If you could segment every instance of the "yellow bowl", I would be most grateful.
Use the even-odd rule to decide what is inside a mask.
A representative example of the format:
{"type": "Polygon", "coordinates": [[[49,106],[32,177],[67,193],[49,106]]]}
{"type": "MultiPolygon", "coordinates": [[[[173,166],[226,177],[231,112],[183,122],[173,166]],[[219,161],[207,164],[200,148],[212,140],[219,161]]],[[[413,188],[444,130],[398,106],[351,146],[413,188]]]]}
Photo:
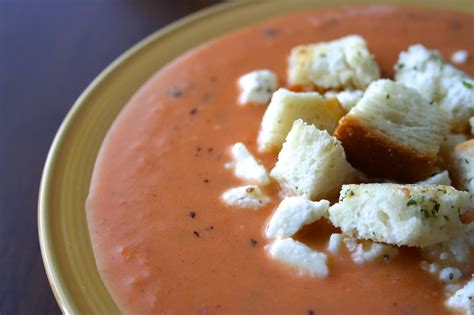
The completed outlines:
{"type": "MultiPolygon", "coordinates": [[[[172,24],[148,37],[127,51],[99,75],[80,96],[63,122],[55,138],[49,153],[43,173],[40,190],[38,220],[39,236],[43,260],[52,289],[60,307],[64,313],[98,314],[120,313],[103,284],[96,267],[88,232],[84,206],[88,192],[92,170],[100,146],[109,128],[117,115],[135,91],[155,72],[176,57],[199,44],[235,29],[275,16],[298,10],[329,5],[344,4],[345,1],[288,1],[250,1],[225,3],[199,12],[172,24]]],[[[434,1],[425,0],[416,2],[417,5],[474,12],[473,0],[449,1],[434,1]]],[[[411,0],[399,0],[397,1],[372,1],[372,3],[413,4],[411,0]]],[[[352,3],[366,3],[369,1],[352,1],[352,3]]]]}

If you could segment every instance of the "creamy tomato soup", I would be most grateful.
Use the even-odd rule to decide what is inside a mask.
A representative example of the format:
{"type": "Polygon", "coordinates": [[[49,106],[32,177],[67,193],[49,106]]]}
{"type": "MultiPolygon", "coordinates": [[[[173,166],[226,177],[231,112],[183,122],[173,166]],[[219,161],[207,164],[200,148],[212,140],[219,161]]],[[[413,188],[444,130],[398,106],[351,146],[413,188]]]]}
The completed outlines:
{"type": "MultiPolygon", "coordinates": [[[[264,188],[273,200],[257,211],[230,207],[222,203],[220,197],[225,190],[243,184],[223,165],[230,160],[228,150],[235,142],[242,142],[253,152],[257,152],[256,138],[265,106],[238,106],[238,90],[236,82],[241,75],[256,69],[271,69],[285,83],[288,55],[293,46],[335,39],[350,34],[359,34],[364,37],[381,68],[383,77],[391,77],[400,51],[415,43],[438,49],[447,57],[461,48],[474,53],[474,16],[418,9],[381,6],[313,11],[276,18],[238,31],[201,46],[182,56],[154,75],[133,97],[116,120],[104,141],[95,166],[87,206],[88,224],[98,268],[104,283],[121,311],[128,314],[446,314],[453,313],[444,304],[443,284],[420,268],[421,255],[418,249],[402,248],[392,260],[355,265],[346,253],[329,260],[330,275],[325,279],[302,277],[269,259],[264,247],[268,243],[263,236],[266,221],[280,200],[277,185],[264,188]]],[[[325,250],[329,234],[337,230],[323,220],[304,228],[296,238],[316,250],[325,250]]],[[[268,169],[272,168],[277,158],[276,153],[257,154],[268,169]]],[[[474,75],[474,63],[472,59],[458,67],[469,74],[474,75]]],[[[467,266],[463,272],[472,273],[474,266],[467,266]]]]}

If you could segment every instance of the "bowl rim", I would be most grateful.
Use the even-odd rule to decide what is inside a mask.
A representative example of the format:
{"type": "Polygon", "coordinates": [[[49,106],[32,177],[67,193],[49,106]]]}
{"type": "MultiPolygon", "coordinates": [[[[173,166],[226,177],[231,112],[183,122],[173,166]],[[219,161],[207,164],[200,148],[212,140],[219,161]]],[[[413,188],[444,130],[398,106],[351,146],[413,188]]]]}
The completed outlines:
{"type": "MultiPolygon", "coordinates": [[[[190,26],[195,22],[199,22],[213,15],[242,6],[257,4],[250,0],[243,0],[215,4],[183,17],[153,32],[133,45],[111,62],[105,69],[101,71],[77,98],[61,123],[54,137],[47,155],[41,178],[38,197],[37,220],[38,234],[42,260],[51,289],[61,311],[66,314],[74,313],[77,308],[74,303],[67,295],[60,280],[61,274],[56,267],[58,263],[52,252],[53,237],[48,227],[48,218],[50,217],[49,198],[57,160],[63,143],[66,139],[68,131],[79,112],[86,106],[87,100],[93,92],[106,82],[121,65],[133,58],[150,45],[164,37],[169,36],[174,32],[190,26]]],[[[433,9],[440,9],[438,0],[431,1],[427,0],[412,4],[407,7],[427,7],[433,9]]],[[[400,6],[408,6],[400,1],[387,0],[379,3],[400,6]]],[[[338,7],[339,2],[332,4],[319,4],[314,0],[314,7],[338,7]]],[[[368,0],[362,0],[350,4],[356,6],[372,3],[368,0]]],[[[469,10],[463,14],[472,14],[473,10],[469,10]]],[[[457,7],[464,6],[460,2],[457,7]]],[[[451,10],[462,14],[459,10],[451,10]]],[[[282,0],[272,0],[276,2],[282,0]]]]}

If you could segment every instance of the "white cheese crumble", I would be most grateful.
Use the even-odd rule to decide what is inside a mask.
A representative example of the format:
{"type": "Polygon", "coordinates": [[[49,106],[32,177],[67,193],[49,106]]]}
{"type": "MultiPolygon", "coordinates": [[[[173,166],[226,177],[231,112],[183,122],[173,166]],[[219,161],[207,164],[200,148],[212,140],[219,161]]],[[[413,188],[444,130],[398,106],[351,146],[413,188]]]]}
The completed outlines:
{"type": "Polygon", "coordinates": [[[441,269],[439,273],[439,278],[441,281],[448,282],[455,282],[459,280],[462,276],[462,274],[460,270],[456,268],[448,267],[441,269]]]}
{"type": "Polygon", "coordinates": [[[278,79],[275,73],[269,70],[258,70],[250,72],[244,75],[239,78],[238,83],[240,90],[239,102],[241,105],[250,104],[268,104],[272,96],[273,92],[277,90],[278,86],[278,79]]]}
{"type": "Polygon", "coordinates": [[[257,161],[255,157],[251,154],[245,145],[241,143],[235,143],[231,149],[231,152],[233,160],[232,166],[233,166],[235,175],[239,178],[246,181],[257,184],[264,185],[268,184],[270,182],[270,178],[267,171],[263,165],[257,161]]]}
{"type": "Polygon", "coordinates": [[[463,310],[466,315],[474,315],[474,279],[471,279],[464,287],[459,290],[452,296],[447,300],[447,306],[456,309],[463,310]]]}
{"type": "Polygon", "coordinates": [[[351,254],[351,258],[356,264],[360,264],[373,261],[378,259],[382,259],[387,260],[397,255],[398,251],[395,247],[383,244],[373,242],[369,241],[359,241],[354,238],[347,238],[342,241],[345,243],[346,247],[351,254]]]}
{"type": "Polygon", "coordinates": [[[451,186],[451,179],[450,179],[448,171],[445,170],[445,171],[439,173],[429,178],[419,182],[416,184],[421,184],[438,185],[442,185],[451,186]]]}
{"type": "Polygon", "coordinates": [[[465,63],[468,59],[469,54],[468,53],[466,50],[457,50],[459,51],[455,51],[451,56],[451,60],[452,62],[457,64],[461,64],[465,63]]]}
{"type": "Polygon", "coordinates": [[[437,104],[450,115],[451,124],[455,131],[463,132],[468,124],[468,120],[474,113],[474,104],[471,99],[474,99],[474,79],[453,66],[445,62],[438,51],[434,50],[429,50],[421,45],[412,45],[407,51],[400,54],[399,59],[395,67],[396,72],[395,77],[397,81],[417,90],[427,99],[437,104]]]}
{"type": "Polygon", "coordinates": [[[364,93],[363,91],[359,90],[344,90],[340,92],[330,91],[327,92],[323,95],[327,98],[336,98],[344,109],[346,111],[350,111],[358,102],[362,97],[364,93]]]}
{"type": "Polygon", "coordinates": [[[469,119],[469,123],[471,128],[471,134],[474,135],[474,117],[472,117],[469,119]]]}
{"type": "Polygon", "coordinates": [[[432,274],[435,274],[439,272],[440,266],[436,263],[431,263],[431,264],[425,261],[422,261],[420,264],[421,268],[426,271],[432,274]]]}
{"type": "Polygon", "coordinates": [[[303,226],[314,222],[327,215],[327,211],[329,207],[329,201],[325,200],[322,200],[318,202],[314,202],[304,197],[297,196],[295,197],[286,197],[280,204],[272,216],[267,226],[265,234],[267,238],[285,238],[291,236],[300,230],[303,226]]]}
{"type": "Polygon", "coordinates": [[[333,254],[338,254],[340,251],[341,245],[343,241],[343,235],[339,233],[334,233],[330,235],[330,237],[329,242],[327,248],[328,251],[333,254]]]}
{"type": "Polygon", "coordinates": [[[222,194],[222,200],[228,205],[242,208],[257,209],[263,206],[270,201],[269,197],[263,194],[259,187],[252,185],[248,185],[229,189],[222,194]]]}
{"type": "Polygon", "coordinates": [[[290,238],[277,240],[272,243],[269,248],[269,253],[272,259],[288,266],[297,271],[298,275],[304,276],[324,278],[328,276],[329,272],[327,264],[327,256],[323,253],[315,251],[301,243],[290,238]]]}

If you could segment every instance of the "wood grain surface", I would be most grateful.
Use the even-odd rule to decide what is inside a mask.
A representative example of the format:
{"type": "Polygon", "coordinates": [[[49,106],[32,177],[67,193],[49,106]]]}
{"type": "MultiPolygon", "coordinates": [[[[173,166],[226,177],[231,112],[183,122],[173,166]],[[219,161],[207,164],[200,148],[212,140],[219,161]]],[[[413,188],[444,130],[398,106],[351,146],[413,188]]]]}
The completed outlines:
{"type": "Polygon", "coordinates": [[[75,100],[86,87],[103,69],[128,48],[150,33],[181,17],[218,2],[217,0],[43,0],[0,0],[0,314],[60,314],[59,309],[48,284],[40,254],[37,227],[37,200],[41,173],[49,147],[62,120],[75,100]]]}

